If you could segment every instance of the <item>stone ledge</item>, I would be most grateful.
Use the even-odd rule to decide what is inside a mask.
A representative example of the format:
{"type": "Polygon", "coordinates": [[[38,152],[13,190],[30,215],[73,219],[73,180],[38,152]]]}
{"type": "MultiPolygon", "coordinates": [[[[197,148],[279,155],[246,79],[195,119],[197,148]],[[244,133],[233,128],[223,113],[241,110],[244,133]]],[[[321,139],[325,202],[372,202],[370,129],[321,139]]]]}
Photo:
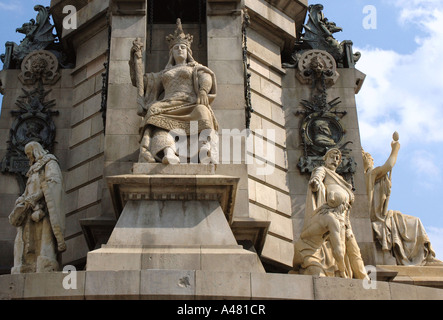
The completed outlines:
{"type": "Polygon", "coordinates": [[[376,266],[382,269],[387,271],[396,272],[397,274],[391,281],[396,283],[409,284],[411,285],[429,287],[443,289],[443,266],[404,266],[384,265],[380,265],[376,266]]]}
{"type": "Polygon", "coordinates": [[[132,173],[135,175],[151,174],[170,175],[210,175],[215,174],[215,165],[213,164],[206,165],[202,164],[185,164],[167,165],[160,163],[133,163],[132,173]]]}
{"type": "Polygon", "coordinates": [[[0,276],[0,299],[104,299],[229,299],[266,300],[270,299],[311,300],[394,300],[400,299],[415,300],[443,300],[443,290],[388,282],[374,282],[376,289],[364,289],[362,280],[358,280],[335,278],[322,278],[300,275],[278,274],[264,274],[245,272],[217,272],[197,270],[150,270],[132,271],[125,270],[121,271],[78,271],[76,275],[77,279],[76,283],[72,282],[73,278],[71,273],[52,273],[5,275],[0,276]],[[64,282],[72,285],[76,284],[76,289],[66,289],[62,287],[64,282]]]}
{"type": "Polygon", "coordinates": [[[110,190],[116,216],[118,218],[128,200],[180,200],[218,200],[229,224],[232,222],[235,199],[239,178],[235,177],[218,175],[176,175],[170,174],[140,175],[130,174],[128,175],[123,175],[107,177],[108,186],[110,190]]]}

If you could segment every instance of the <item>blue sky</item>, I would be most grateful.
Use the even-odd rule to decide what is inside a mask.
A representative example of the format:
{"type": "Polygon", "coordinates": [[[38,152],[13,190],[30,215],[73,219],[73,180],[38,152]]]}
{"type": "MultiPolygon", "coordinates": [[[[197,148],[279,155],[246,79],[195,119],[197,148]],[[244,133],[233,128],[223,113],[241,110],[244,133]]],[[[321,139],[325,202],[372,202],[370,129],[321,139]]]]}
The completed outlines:
{"type": "MultiPolygon", "coordinates": [[[[400,135],[401,148],[397,163],[392,174],[393,185],[389,208],[410,215],[419,217],[424,225],[439,259],[443,259],[443,216],[441,201],[443,197],[443,169],[440,164],[443,157],[443,104],[443,64],[441,60],[443,49],[443,0],[321,0],[326,18],[343,28],[343,32],[334,35],[339,40],[353,40],[355,49],[363,54],[356,67],[367,75],[363,88],[357,96],[357,104],[362,144],[366,151],[371,153],[375,161],[375,165],[382,165],[389,155],[392,133],[397,130],[400,135]],[[364,13],[364,8],[369,5],[376,9],[376,29],[365,28],[363,24],[369,13],[364,13]]],[[[0,45],[10,40],[19,43],[23,36],[14,30],[37,15],[32,6],[36,4],[49,5],[50,1],[12,0],[0,0],[0,45]]],[[[310,4],[318,3],[310,0],[310,4]]]]}

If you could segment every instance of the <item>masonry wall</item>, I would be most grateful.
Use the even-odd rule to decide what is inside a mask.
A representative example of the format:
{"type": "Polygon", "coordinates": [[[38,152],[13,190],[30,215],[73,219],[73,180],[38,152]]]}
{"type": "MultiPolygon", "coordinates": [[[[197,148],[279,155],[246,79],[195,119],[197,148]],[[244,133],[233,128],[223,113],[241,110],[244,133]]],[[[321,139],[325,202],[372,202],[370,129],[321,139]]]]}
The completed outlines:
{"type": "MultiPolygon", "coordinates": [[[[108,25],[106,17],[107,8],[109,4],[107,1],[94,1],[87,4],[83,4],[78,11],[78,24],[77,29],[62,29],[62,35],[66,49],[74,51],[76,58],[76,67],[63,77],[70,80],[73,86],[70,90],[71,101],[65,105],[72,111],[69,120],[69,133],[65,134],[68,141],[68,148],[66,166],[65,191],[66,230],[65,235],[68,250],[62,255],[62,263],[75,265],[81,268],[86,262],[86,254],[89,250],[80,222],[83,219],[102,215],[102,191],[104,184],[104,151],[105,141],[103,116],[101,109],[103,83],[104,64],[108,59],[108,25]]],[[[55,17],[56,23],[60,21],[55,17]]]]}

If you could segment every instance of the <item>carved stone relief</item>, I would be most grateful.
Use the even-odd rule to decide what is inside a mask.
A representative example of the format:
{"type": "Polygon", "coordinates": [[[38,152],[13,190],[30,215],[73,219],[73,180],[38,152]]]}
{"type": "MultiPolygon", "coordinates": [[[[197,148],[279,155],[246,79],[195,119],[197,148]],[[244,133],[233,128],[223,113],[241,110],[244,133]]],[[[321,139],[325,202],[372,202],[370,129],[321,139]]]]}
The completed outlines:
{"type": "Polygon", "coordinates": [[[58,61],[55,55],[48,51],[44,50],[38,50],[27,55],[22,62],[21,67],[22,72],[19,76],[20,81],[26,85],[32,85],[36,84],[40,79],[44,85],[52,85],[56,83],[60,77],[58,70],[58,61]]]}
{"type": "Polygon", "coordinates": [[[29,90],[22,88],[23,94],[19,96],[16,102],[17,109],[10,112],[15,119],[12,124],[6,155],[1,162],[1,169],[2,173],[11,173],[16,175],[20,188],[23,193],[26,182],[26,174],[29,168],[29,161],[24,151],[25,145],[32,141],[40,143],[45,150],[52,151],[54,146],[56,129],[52,117],[59,114],[51,109],[55,106],[55,100],[46,101],[46,97],[52,91],[44,89],[44,84],[55,84],[59,77],[57,72],[58,68],[57,59],[49,52],[37,51],[28,55],[23,61],[22,72],[19,76],[20,80],[26,85],[37,84],[35,88],[29,90]]]}
{"type": "Polygon", "coordinates": [[[299,62],[297,66],[297,71],[296,75],[300,82],[307,84],[312,84],[313,79],[320,77],[323,71],[325,75],[325,81],[328,86],[335,84],[340,75],[337,71],[337,66],[335,61],[333,57],[328,53],[322,50],[309,50],[301,54],[299,62]]]}
{"type": "Polygon", "coordinates": [[[339,77],[334,58],[327,52],[320,50],[309,50],[302,54],[298,65],[296,74],[301,83],[311,85],[311,99],[300,101],[305,110],[299,110],[294,114],[303,116],[300,133],[304,150],[304,154],[300,159],[298,165],[302,173],[310,173],[323,162],[323,155],[329,150],[333,148],[339,148],[343,155],[343,158],[340,166],[337,170],[338,173],[345,175],[347,179],[352,181],[352,175],[355,171],[356,163],[349,155],[350,149],[346,148],[350,141],[345,141],[346,132],[339,121],[346,115],[346,111],[340,111],[335,108],[342,102],[337,98],[327,102],[327,90],[330,86],[334,85],[339,77]]]}

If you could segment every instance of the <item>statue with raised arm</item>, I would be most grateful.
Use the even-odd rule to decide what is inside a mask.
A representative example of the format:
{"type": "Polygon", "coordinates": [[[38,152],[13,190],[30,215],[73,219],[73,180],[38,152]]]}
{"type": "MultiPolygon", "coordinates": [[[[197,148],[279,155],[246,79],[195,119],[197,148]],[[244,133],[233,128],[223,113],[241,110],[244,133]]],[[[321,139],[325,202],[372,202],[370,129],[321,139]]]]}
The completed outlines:
{"type": "Polygon", "coordinates": [[[403,214],[398,211],[388,209],[392,183],[391,178],[391,174],[396,162],[400,146],[398,133],[394,132],[391,144],[391,152],[386,162],[382,165],[374,168],[374,161],[371,155],[363,150],[362,151],[368,198],[370,215],[375,236],[379,243],[383,254],[383,264],[390,265],[442,265],[443,263],[435,258],[435,253],[432,248],[429,238],[419,218],[403,214]]]}
{"type": "MultiPolygon", "coordinates": [[[[208,68],[196,62],[192,56],[191,44],[193,40],[192,35],[184,34],[180,19],[177,19],[177,28],[174,33],[166,37],[170,48],[169,60],[164,70],[157,73],[144,74],[142,62],[142,43],[138,40],[134,41],[131,51],[131,58],[129,62],[132,84],[138,88],[138,114],[143,117],[140,129],[140,151],[139,162],[161,162],[165,164],[175,164],[180,162],[179,153],[174,136],[169,133],[179,131],[188,137],[192,134],[199,134],[204,130],[215,132],[218,128],[218,124],[210,105],[216,96],[216,81],[215,74],[208,68]],[[198,124],[198,132],[191,132],[191,123],[198,124]]],[[[199,162],[210,162],[215,151],[209,137],[208,141],[201,142],[198,149],[200,157],[199,162]]]]}
{"type": "Polygon", "coordinates": [[[18,228],[14,246],[14,265],[10,273],[49,272],[60,270],[59,259],[59,254],[66,250],[64,235],[65,222],[62,201],[62,175],[56,157],[44,150],[38,142],[33,141],[25,145],[25,152],[30,162],[30,168],[27,174],[27,181],[24,193],[16,200],[14,208],[9,217],[10,224],[18,228]]]}
{"type": "Polygon", "coordinates": [[[303,274],[332,277],[337,276],[347,278],[368,279],[367,275],[357,242],[354,237],[349,217],[351,207],[354,201],[352,186],[341,177],[336,171],[342,160],[341,150],[333,148],[326,152],[324,159],[324,165],[316,168],[310,177],[307,195],[304,226],[299,240],[295,242],[293,268],[303,274]]]}

